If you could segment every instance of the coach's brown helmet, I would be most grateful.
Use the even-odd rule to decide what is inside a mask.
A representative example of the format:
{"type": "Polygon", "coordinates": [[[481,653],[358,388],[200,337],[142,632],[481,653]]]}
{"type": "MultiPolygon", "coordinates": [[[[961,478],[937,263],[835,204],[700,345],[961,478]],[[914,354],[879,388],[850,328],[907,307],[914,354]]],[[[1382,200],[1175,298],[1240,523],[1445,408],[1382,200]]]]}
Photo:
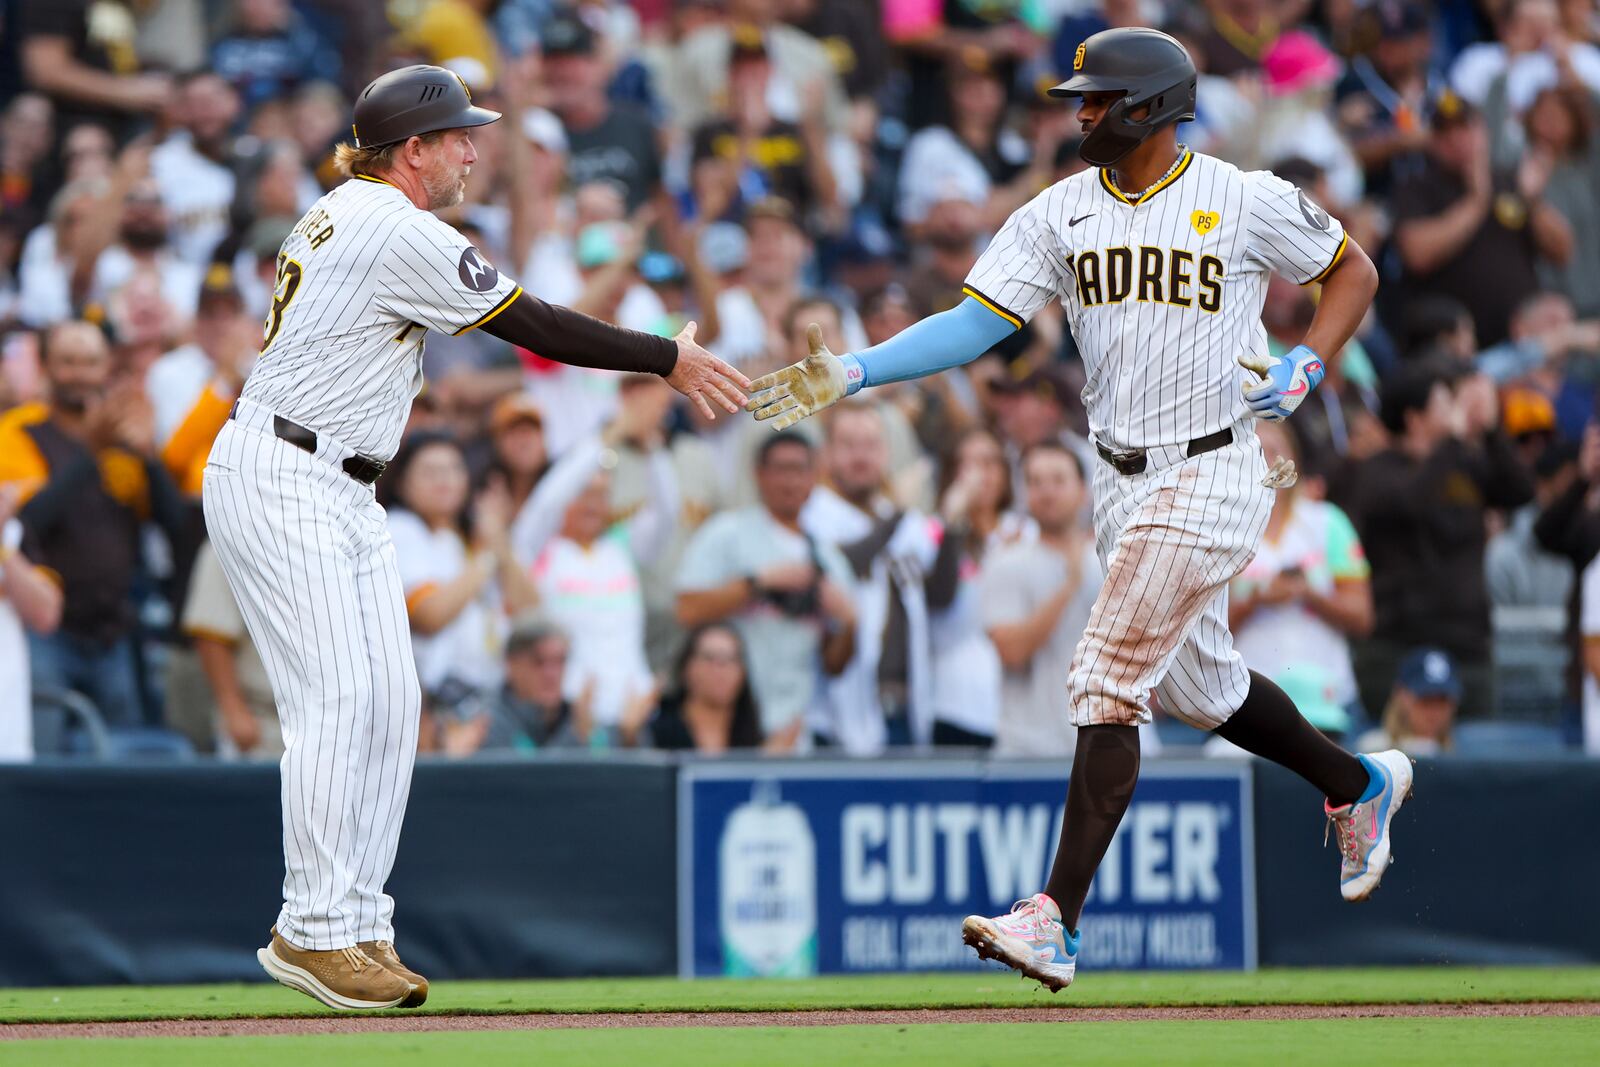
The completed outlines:
{"type": "Polygon", "coordinates": [[[432,65],[414,65],[387,72],[371,82],[358,97],[354,107],[352,131],[357,148],[374,148],[406,140],[410,137],[455,128],[482,126],[499,120],[502,113],[473,105],[470,92],[463,79],[452,71],[432,65]]]}

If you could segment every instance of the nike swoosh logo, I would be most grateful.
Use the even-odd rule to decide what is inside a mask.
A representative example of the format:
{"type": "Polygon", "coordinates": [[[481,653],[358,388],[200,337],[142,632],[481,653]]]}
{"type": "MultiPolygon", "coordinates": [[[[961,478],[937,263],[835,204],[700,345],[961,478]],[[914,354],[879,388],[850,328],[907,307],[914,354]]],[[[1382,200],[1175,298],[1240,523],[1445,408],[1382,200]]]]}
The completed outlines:
{"type": "Polygon", "coordinates": [[[1073,227],[1097,213],[1088,213],[1086,214],[1072,219],[1068,222],[1069,227],[1073,227]]]}
{"type": "Polygon", "coordinates": [[[1308,387],[1306,383],[1302,383],[1298,388],[1284,391],[1283,396],[1288,397],[1301,395],[1306,392],[1308,387]]]}

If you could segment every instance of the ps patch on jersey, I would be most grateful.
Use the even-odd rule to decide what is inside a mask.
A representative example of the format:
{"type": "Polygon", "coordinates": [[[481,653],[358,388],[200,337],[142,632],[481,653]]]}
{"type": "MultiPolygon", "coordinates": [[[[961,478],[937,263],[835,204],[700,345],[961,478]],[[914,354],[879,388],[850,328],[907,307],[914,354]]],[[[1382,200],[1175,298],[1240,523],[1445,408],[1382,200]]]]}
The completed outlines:
{"type": "Polygon", "coordinates": [[[462,284],[474,292],[486,292],[494,287],[499,277],[497,269],[475,247],[469,246],[462,251],[458,264],[458,271],[462,284]]]}

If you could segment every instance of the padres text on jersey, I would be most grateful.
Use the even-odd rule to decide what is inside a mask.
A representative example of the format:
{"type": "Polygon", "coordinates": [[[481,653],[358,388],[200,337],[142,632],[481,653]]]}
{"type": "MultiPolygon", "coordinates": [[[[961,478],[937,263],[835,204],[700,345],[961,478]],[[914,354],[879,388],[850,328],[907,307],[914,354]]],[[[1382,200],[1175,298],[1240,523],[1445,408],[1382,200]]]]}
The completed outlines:
{"type": "Polygon", "coordinates": [[[1346,239],[1341,226],[1291,184],[1267,172],[1244,172],[1223,161],[1185,150],[1169,174],[1135,201],[1118,188],[1109,170],[1092,169],[1056,183],[1018,211],[1003,225],[967,278],[967,293],[1018,325],[1059,296],[1088,373],[1084,398],[1094,438],[1111,448],[1126,449],[1183,443],[1229,426],[1246,414],[1235,357],[1245,352],[1266,353],[1268,340],[1260,319],[1270,272],[1304,283],[1322,279],[1343,254],[1346,239]]]}

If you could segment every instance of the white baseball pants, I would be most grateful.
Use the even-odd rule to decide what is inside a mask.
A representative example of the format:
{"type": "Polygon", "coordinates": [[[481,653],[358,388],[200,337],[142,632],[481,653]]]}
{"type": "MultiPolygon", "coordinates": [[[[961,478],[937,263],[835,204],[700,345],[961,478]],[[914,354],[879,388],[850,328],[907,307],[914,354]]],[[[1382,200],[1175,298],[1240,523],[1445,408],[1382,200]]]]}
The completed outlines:
{"type": "Polygon", "coordinates": [[[1093,476],[1095,545],[1107,575],[1073,660],[1069,677],[1070,719],[1075,726],[1150,722],[1147,697],[1154,689],[1164,710],[1201,729],[1212,730],[1227,720],[1244,701],[1251,681],[1228,632],[1227,585],[1253,558],[1272,508],[1273,492],[1260,484],[1267,467],[1253,427],[1247,420],[1234,425],[1232,443],[1194,458],[1185,457],[1181,446],[1150,449],[1147,470],[1129,477],[1097,459],[1093,476]]]}
{"type": "Polygon", "coordinates": [[[287,941],[303,949],[332,950],[368,940],[392,940],[393,899],[382,891],[394,863],[418,744],[420,698],[403,591],[384,513],[372,490],[337,467],[338,444],[323,437],[316,457],[274,436],[269,411],[241,401],[238,417],[227,422],[213,446],[204,476],[203,505],[209,534],[272,684],[286,748],[280,762],[285,878],[277,930],[287,941]]]}

